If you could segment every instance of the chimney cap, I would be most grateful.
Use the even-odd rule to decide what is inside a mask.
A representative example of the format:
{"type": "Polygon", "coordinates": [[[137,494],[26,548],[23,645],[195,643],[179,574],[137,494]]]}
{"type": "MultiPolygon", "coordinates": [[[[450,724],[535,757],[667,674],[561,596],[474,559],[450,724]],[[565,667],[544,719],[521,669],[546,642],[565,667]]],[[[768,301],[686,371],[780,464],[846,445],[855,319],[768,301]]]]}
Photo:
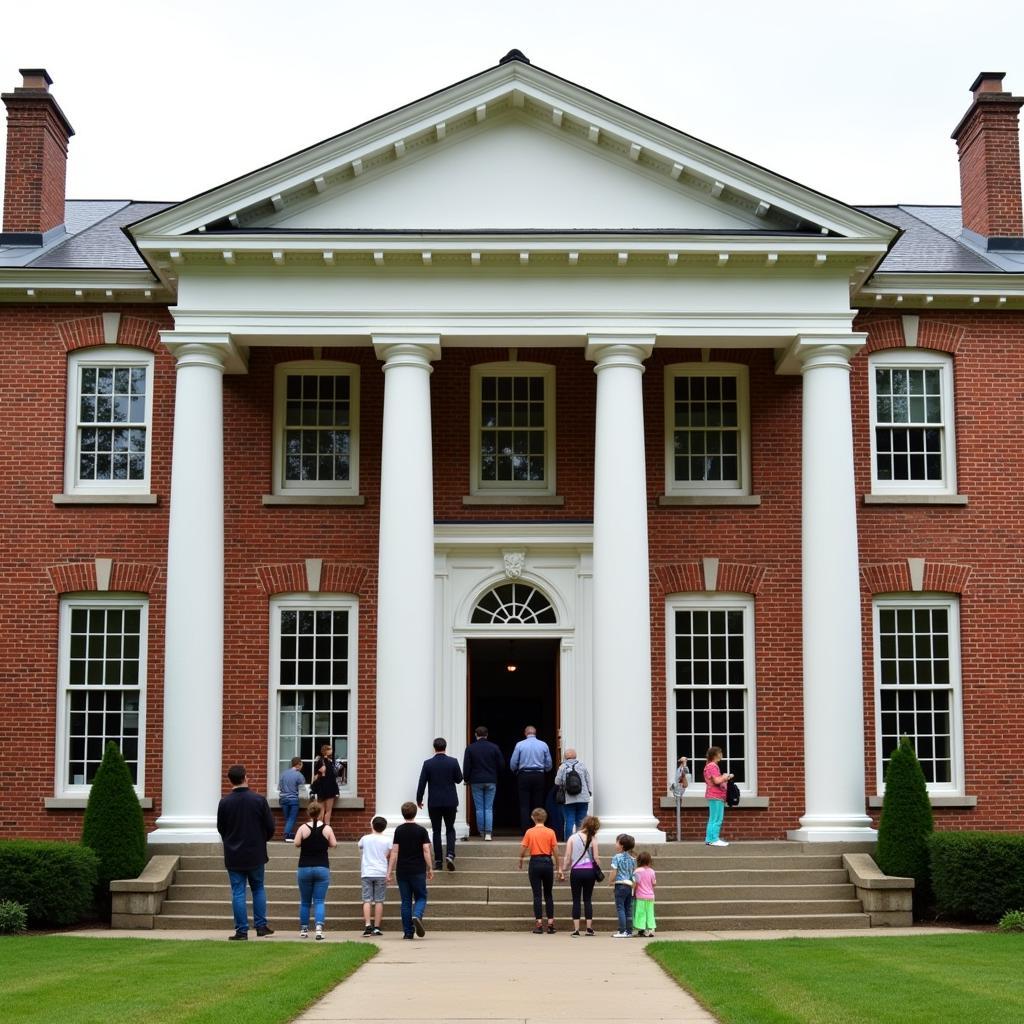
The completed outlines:
{"type": "Polygon", "coordinates": [[[1006,72],[980,72],[970,87],[970,91],[976,95],[980,92],[1002,92],[1002,82],[1006,72]]]}
{"type": "Polygon", "coordinates": [[[499,66],[511,62],[516,61],[531,65],[531,62],[521,50],[513,48],[499,60],[499,66]]]}
{"type": "Polygon", "coordinates": [[[23,68],[18,71],[23,76],[23,80],[21,88],[48,91],[53,81],[45,68],[23,68]]]}

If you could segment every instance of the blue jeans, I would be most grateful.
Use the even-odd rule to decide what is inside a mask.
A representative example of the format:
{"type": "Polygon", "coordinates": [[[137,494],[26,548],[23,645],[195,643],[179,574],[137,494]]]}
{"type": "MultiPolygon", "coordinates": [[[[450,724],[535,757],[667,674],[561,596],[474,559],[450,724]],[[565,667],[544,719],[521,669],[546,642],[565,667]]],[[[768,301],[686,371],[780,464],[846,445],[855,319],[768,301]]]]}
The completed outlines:
{"type": "Polygon", "coordinates": [[[232,893],[232,907],[235,929],[237,933],[248,934],[248,924],[246,898],[246,884],[252,889],[254,926],[258,929],[267,927],[266,911],[267,907],[266,891],[264,885],[265,864],[258,867],[246,870],[228,870],[232,893]]]}
{"type": "Polygon", "coordinates": [[[705,839],[706,843],[715,843],[719,838],[724,816],[725,805],[725,801],[720,799],[709,799],[708,803],[709,815],[705,839]]]}
{"type": "Polygon", "coordinates": [[[414,932],[412,921],[413,917],[422,918],[426,907],[427,897],[426,872],[419,874],[396,878],[401,898],[401,916],[403,932],[406,936],[413,936],[414,932]]]}
{"type": "Polygon", "coordinates": [[[589,804],[589,802],[569,803],[563,804],[563,818],[564,822],[563,831],[563,839],[567,840],[574,830],[578,830],[587,815],[589,804]]]}
{"type": "Polygon", "coordinates": [[[294,838],[295,832],[295,824],[297,819],[299,808],[299,803],[298,798],[280,797],[280,803],[281,809],[285,819],[284,826],[284,839],[294,838]]]}
{"type": "Polygon", "coordinates": [[[474,806],[477,829],[482,834],[490,834],[493,830],[493,807],[496,790],[496,783],[473,783],[470,787],[474,806]]]}
{"type": "Polygon", "coordinates": [[[323,926],[325,921],[325,901],[330,882],[330,868],[321,867],[301,867],[297,869],[297,878],[300,897],[299,914],[300,927],[307,928],[310,922],[310,903],[314,909],[314,921],[317,926],[323,926]]]}
{"type": "Polygon", "coordinates": [[[620,932],[632,934],[633,930],[633,890],[632,886],[617,883],[614,887],[615,902],[620,932]]]}

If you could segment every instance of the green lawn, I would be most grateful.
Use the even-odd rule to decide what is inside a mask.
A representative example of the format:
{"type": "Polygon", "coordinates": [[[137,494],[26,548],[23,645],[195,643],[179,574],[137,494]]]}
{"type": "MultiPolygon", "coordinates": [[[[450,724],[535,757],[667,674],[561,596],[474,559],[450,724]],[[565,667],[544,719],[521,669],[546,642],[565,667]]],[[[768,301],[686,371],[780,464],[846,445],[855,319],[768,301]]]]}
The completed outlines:
{"type": "Polygon", "coordinates": [[[962,933],[949,935],[836,939],[784,939],[760,941],[657,942],[649,944],[646,951],[723,1024],[935,1024],[939,1022],[1024,1021],[1024,934],[962,933]]]}
{"type": "Polygon", "coordinates": [[[0,937],[0,1021],[21,1024],[218,1024],[276,1024],[290,1020],[377,952],[375,945],[340,942],[298,944],[253,941],[237,943],[191,940],[82,938],[68,936],[0,937]]]}

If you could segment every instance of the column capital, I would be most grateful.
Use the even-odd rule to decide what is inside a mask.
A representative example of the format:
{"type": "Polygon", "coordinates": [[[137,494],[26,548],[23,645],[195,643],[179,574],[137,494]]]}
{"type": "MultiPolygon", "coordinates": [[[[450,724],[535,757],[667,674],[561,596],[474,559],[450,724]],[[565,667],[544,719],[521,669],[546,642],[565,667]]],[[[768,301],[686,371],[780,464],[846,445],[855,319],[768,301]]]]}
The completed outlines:
{"type": "Polygon", "coordinates": [[[813,369],[825,367],[845,369],[849,370],[851,358],[866,344],[867,334],[851,332],[846,334],[834,335],[798,335],[790,345],[776,367],[779,374],[801,374],[813,369]]]}
{"type": "Polygon", "coordinates": [[[586,358],[595,362],[595,373],[610,367],[623,367],[635,369],[643,372],[643,363],[652,353],[655,343],[655,335],[617,335],[591,334],[587,336],[586,358]]]}
{"type": "Polygon", "coordinates": [[[206,333],[171,331],[159,331],[161,341],[176,359],[178,368],[189,366],[204,366],[221,370],[225,372],[242,373],[247,372],[247,353],[243,353],[235,343],[230,333],[206,333]]]}
{"type": "Polygon", "coordinates": [[[395,366],[417,366],[431,372],[430,362],[441,358],[440,334],[411,334],[372,334],[373,347],[378,358],[383,361],[385,371],[395,366]]]}

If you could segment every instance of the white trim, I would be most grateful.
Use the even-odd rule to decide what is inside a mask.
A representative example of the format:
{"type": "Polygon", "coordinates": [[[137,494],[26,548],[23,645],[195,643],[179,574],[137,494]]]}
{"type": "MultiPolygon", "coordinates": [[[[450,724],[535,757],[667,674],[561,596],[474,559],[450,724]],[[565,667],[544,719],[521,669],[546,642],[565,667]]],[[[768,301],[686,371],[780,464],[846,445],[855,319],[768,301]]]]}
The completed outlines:
{"type": "Polygon", "coordinates": [[[958,596],[942,593],[914,594],[890,594],[874,597],[872,602],[873,690],[874,704],[876,793],[881,796],[885,793],[882,751],[880,662],[879,613],[880,608],[945,608],[949,617],[949,657],[950,681],[949,685],[905,686],[907,691],[926,689],[952,691],[951,708],[951,782],[941,784],[927,783],[929,795],[963,796],[965,792],[961,657],[959,600],[958,596]]]}
{"type": "Polygon", "coordinates": [[[871,462],[871,486],[873,495],[957,495],[956,464],[955,409],[953,358],[949,354],[931,350],[900,348],[871,353],[868,359],[869,425],[871,462]],[[942,431],[942,461],[943,477],[941,482],[896,480],[880,481],[877,476],[876,413],[876,396],[875,369],[881,368],[939,369],[941,379],[942,431]]]}
{"type": "MultiPolygon", "coordinates": [[[[353,595],[334,593],[275,595],[271,597],[268,605],[269,617],[268,725],[267,732],[268,750],[267,795],[277,797],[280,727],[278,695],[283,692],[314,689],[313,687],[281,687],[280,682],[280,611],[284,609],[346,611],[348,615],[348,769],[346,785],[339,787],[341,797],[353,797],[357,795],[358,770],[359,630],[359,600],[353,595]]],[[[322,686],[323,690],[340,688],[322,686]]]]}
{"type": "Polygon", "coordinates": [[[554,495],[556,474],[556,378],[554,365],[533,362],[504,361],[471,365],[470,373],[470,449],[471,455],[470,478],[470,496],[497,495],[508,497],[534,495],[554,495]],[[484,376],[503,377],[542,377],[544,381],[545,453],[545,479],[541,481],[486,481],[481,480],[482,380],[484,376]]]}
{"type": "Polygon", "coordinates": [[[732,496],[751,494],[751,448],[749,394],[749,369],[746,365],[720,362],[688,362],[666,364],[664,375],[664,411],[665,495],[732,496]],[[738,480],[735,486],[729,486],[724,482],[676,481],[674,471],[674,381],[680,377],[704,377],[709,376],[735,376],[737,384],[737,434],[738,480]]]}
{"type": "Polygon", "coordinates": [[[60,597],[59,616],[57,699],[55,796],[62,798],[88,797],[92,784],[72,785],[67,776],[69,752],[70,706],[69,696],[72,691],[89,689],[70,685],[70,628],[72,611],[77,608],[138,609],[140,614],[139,679],[138,685],[106,688],[113,692],[139,691],[138,754],[137,780],[134,789],[140,799],[145,791],[147,683],[148,679],[148,598],[119,592],[98,595],[67,594],[60,597]]]}
{"type": "Polygon", "coordinates": [[[296,496],[300,495],[319,496],[359,496],[359,453],[360,367],[356,364],[325,360],[305,360],[278,363],[275,367],[274,387],[273,436],[273,466],[272,495],[277,496],[296,496]],[[347,376],[349,380],[349,478],[347,482],[325,481],[284,481],[284,438],[287,377],[293,374],[308,376],[347,376]]]}
{"type": "MultiPolygon", "coordinates": [[[[665,602],[666,698],[666,780],[674,780],[677,761],[675,753],[675,647],[674,612],[678,610],[741,610],[744,616],[744,642],[745,686],[748,696],[746,703],[746,719],[744,724],[747,777],[746,782],[736,784],[744,796],[757,796],[757,688],[755,638],[755,601],[753,596],[742,594],[701,592],[668,595],[665,602]]],[[[690,760],[690,783],[684,797],[685,801],[704,798],[704,785],[702,780],[703,764],[690,760]]],[[[693,758],[700,758],[696,751],[693,758]]]]}
{"type": "MultiPolygon", "coordinates": [[[[150,494],[152,451],[154,442],[153,397],[155,386],[155,357],[153,352],[144,349],[112,345],[103,345],[74,351],[69,354],[67,364],[64,470],[64,495],[85,495],[150,494]],[[82,365],[127,367],[132,368],[141,367],[146,369],[145,421],[146,439],[144,480],[79,481],[78,441],[81,371],[82,365]]],[[[118,425],[96,423],[97,428],[104,430],[118,425]]]]}

